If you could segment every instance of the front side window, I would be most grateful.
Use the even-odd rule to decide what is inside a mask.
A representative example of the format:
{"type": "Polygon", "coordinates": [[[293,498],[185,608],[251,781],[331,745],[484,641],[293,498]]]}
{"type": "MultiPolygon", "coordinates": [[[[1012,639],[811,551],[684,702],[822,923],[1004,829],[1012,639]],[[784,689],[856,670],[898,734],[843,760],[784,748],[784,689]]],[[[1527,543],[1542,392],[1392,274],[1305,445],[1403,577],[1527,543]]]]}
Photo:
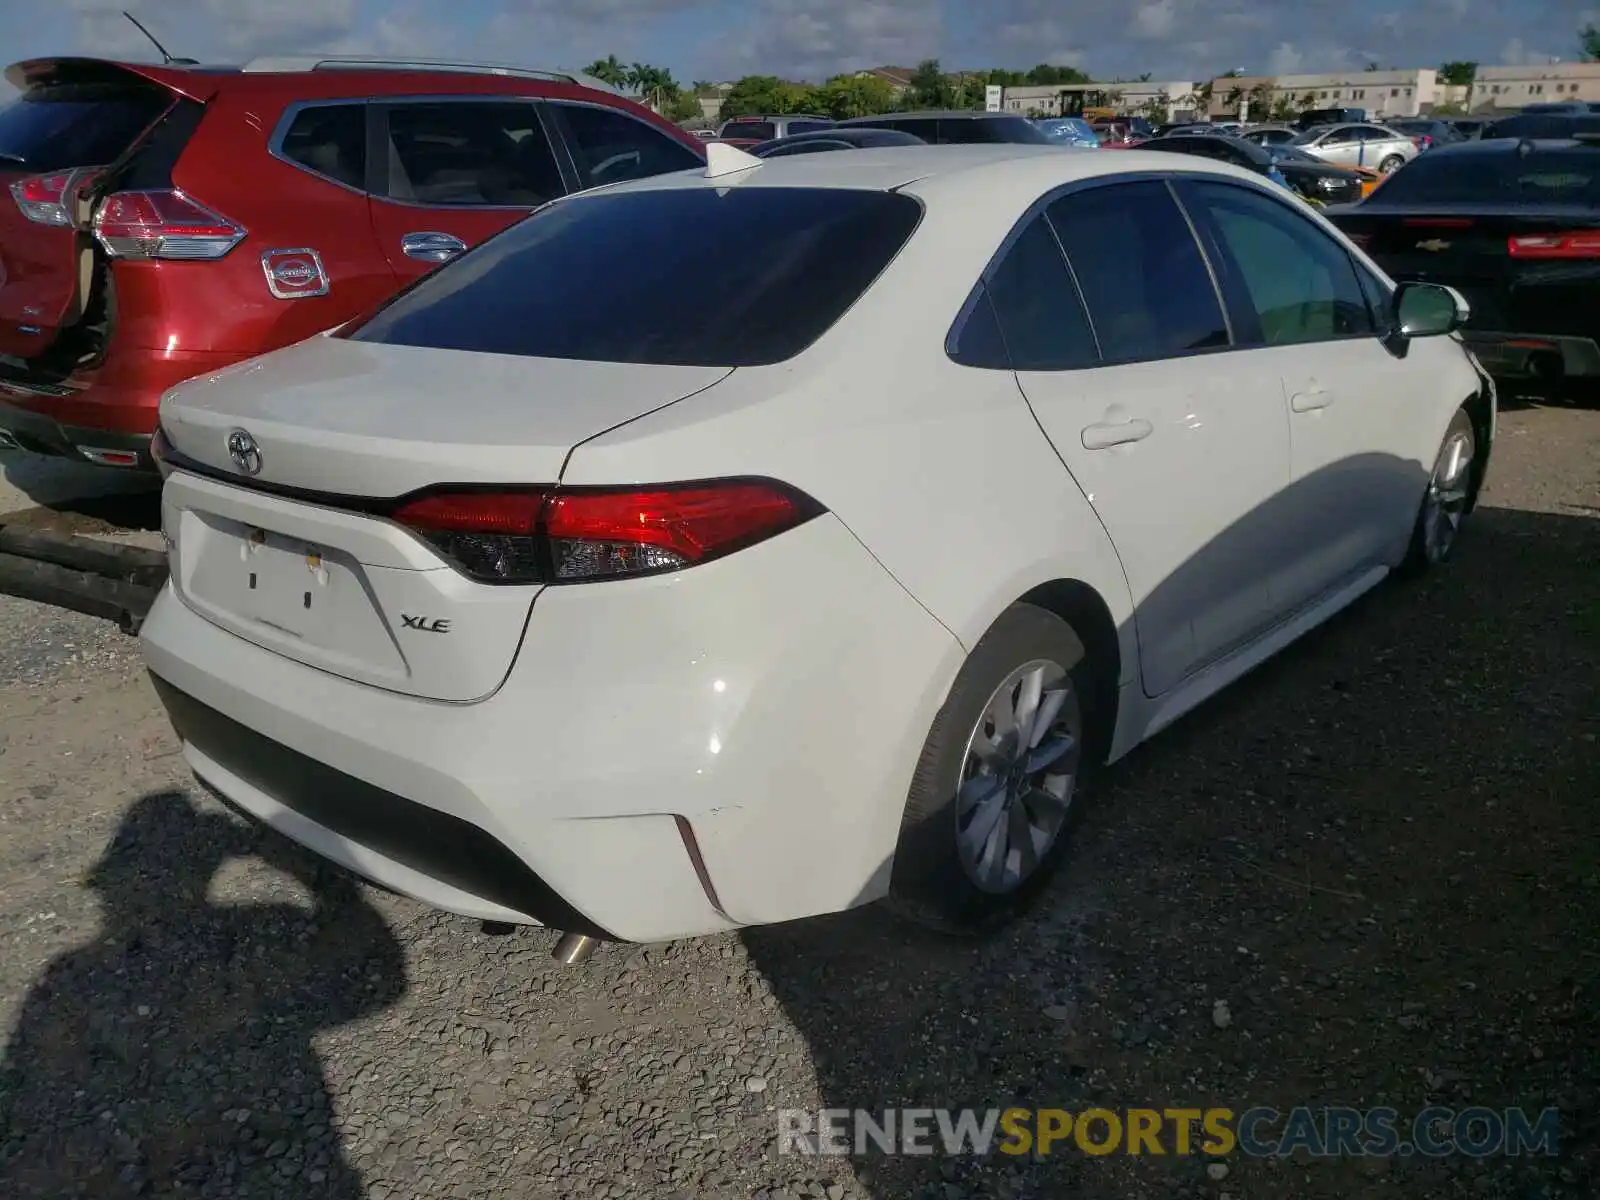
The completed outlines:
{"type": "Polygon", "coordinates": [[[586,188],[699,167],[704,163],[692,150],[663,132],[617,110],[591,105],[552,104],[552,108],[561,114],[580,179],[580,187],[586,188]]]}
{"type": "Polygon", "coordinates": [[[1368,301],[1350,258],[1339,244],[1280,202],[1243,187],[1204,181],[1187,181],[1182,194],[1212,224],[1224,253],[1245,288],[1265,345],[1291,345],[1373,335],[1375,331],[1368,301]]]}
{"type": "Polygon", "coordinates": [[[430,206],[538,207],[563,194],[565,188],[534,104],[523,102],[471,102],[398,103],[388,109],[390,152],[386,194],[388,198],[430,206]]]}
{"type": "Polygon", "coordinates": [[[551,205],[443,266],[345,335],[360,342],[587,361],[731,367],[766,365],[791,359],[828,330],[867,290],[913,234],[922,214],[920,203],[904,194],[863,190],[753,186],[729,189],[673,188],[578,196],[551,205]]]}
{"type": "Polygon", "coordinates": [[[1156,180],[1092,188],[1065,196],[1051,204],[1047,212],[1075,274],[1105,363],[1167,359],[1229,345],[1229,334],[1220,299],[1186,218],[1165,183],[1156,180]]]}

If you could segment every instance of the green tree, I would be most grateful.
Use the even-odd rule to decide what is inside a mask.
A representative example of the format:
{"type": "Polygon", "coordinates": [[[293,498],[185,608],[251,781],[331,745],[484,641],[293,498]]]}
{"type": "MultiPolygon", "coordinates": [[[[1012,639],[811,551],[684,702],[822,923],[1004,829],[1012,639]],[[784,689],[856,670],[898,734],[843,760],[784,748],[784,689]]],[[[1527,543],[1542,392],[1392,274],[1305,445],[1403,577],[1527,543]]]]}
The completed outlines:
{"type": "Polygon", "coordinates": [[[952,97],[952,90],[938,59],[930,59],[919,62],[910,79],[906,99],[909,106],[916,108],[941,108],[949,105],[952,97]]]}
{"type": "Polygon", "coordinates": [[[820,104],[816,90],[807,85],[788,82],[773,76],[749,76],[736,81],[724,99],[721,111],[722,118],[761,115],[783,115],[792,113],[813,111],[820,104]]]}
{"type": "Polygon", "coordinates": [[[628,71],[614,53],[590,64],[584,69],[585,73],[601,80],[615,87],[623,87],[628,85],[628,71]]]}
{"type": "Polygon", "coordinates": [[[698,96],[692,92],[680,92],[668,103],[666,114],[669,119],[680,123],[703,119],[704,112],[698,96]]]}
{"type": "Polygon", "coordinates": [[[1437,77],[1440,82],[1448,86],[1469,86],[1474,82],[1478,65],[1475,61],[1450,61],[1441,65],[1437,72],[1437,77]]]}
{"type": "Polygon", "coordinates": [[[1074,67],[1045,64],[1038,64],[1026,73],[1026,84],[1036,86],[1065,85],[1093,82],[1088,75],[1074,67]]]}
{"type": "Polygon", "coordinates": [[[1580,33],[1580,47],[1583,58],[1588,61],[1600,61],[1600,28],[1593,24],[1588,24],[1580,33]]]}
{"type": "Polygon", "coordinates": [[[887,81],[876,76],[845,74],[830,79],[818,90],[817,101],[823,113],[838,120],[875,115],[892,111],[898,98],[895,88],[887,81]]]}
{"type": "Polygon", "coordinates": [[[1294,97],[1284,94],[1276,97],[1272,103],[1270,111],[1271,117],[1277,121],[1289,121],[1295,118],[1298,110],[1294,97]]]}
{"type": "Polygon", "coordinates": [[[1270,113],[1273,103],[1273,86],[1267,82],[1262,82],[1251,88],[1248,94],[1249,100],[1249,114],[1254,119],[1258,119],[1270,113]]]}

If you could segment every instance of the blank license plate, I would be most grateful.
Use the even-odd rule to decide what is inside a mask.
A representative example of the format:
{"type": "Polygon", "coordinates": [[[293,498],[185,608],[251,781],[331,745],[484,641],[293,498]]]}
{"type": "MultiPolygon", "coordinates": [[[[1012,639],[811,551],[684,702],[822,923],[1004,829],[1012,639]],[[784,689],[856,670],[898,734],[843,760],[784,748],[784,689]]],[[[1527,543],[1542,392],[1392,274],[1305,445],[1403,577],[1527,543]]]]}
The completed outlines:
{"type": "Polygon", "coordinates": [[[256,531],[244,542],[239,567],[238,587],[243,615],[301,637],[320,620],[329,602],[330,572],[319,547],[256,531]]]}

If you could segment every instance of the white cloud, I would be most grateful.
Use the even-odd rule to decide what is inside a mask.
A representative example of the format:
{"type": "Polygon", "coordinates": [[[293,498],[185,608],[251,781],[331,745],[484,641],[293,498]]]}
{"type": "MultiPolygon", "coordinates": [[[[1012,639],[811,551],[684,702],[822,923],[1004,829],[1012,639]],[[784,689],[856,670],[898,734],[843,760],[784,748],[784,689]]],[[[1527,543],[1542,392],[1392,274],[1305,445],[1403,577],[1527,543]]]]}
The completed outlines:
{"type": "Polygon", "coordinates": [[[1292,43],[1282,42],[1270,52],[1267,62],[1267,73],[1272,75],[1301,73],[1306,58],[1292,43]]]}
{"type": "Polygon", "coordinates": [[[939,0],[761,0],[752,9],[746,22],[704,47],[702,58],[725,77],[754,72],[794,78],[820,79],[838,73],[894,63],[908,65],[939,55],[945,33],[939,0]]]}
{"type": "MultiPolygon", "coordinates": [[[[350,33],[358,21],[358,0],[147,0],[136,14],[171,54],[180,57],[234,57],[320,48],[350,33]]],[[[121,14],[127,0],[67,0],[66,7],[76,18],[78,49],[93,54],[147,58],[155,53],[149,41],[121,14]]]]}
{"type": "Polygon", "coordinates": [[[1176,0],[1154,0],[1154,2],[1141,5],[1136,9],[1135,24],[1140,34],[1145,37],[1155,39],[1164,39],[1171,35],[1177,23],[1177,9],[1176,0]]]}
{"type": "Polygon", "coordinates": [[[1545,52],[1534,51],[1527,47],[1520,38],[1513,38],[1507,41],[1501,49],[1498,62],[1505,65],[1526,65],[1545,64],[1555,61],[1557,57],[1545,52]]]}

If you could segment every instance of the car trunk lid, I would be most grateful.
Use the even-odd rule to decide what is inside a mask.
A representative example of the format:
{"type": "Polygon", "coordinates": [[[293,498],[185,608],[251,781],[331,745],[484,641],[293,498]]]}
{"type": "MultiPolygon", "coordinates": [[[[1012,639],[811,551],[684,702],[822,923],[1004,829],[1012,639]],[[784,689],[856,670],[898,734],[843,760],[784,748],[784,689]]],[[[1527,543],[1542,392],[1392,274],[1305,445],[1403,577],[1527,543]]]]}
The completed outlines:
{"type": "Polygon", "coordinates": [[[87,304],[93,276],[93,244],[88,229],[93,200],[89,187],[96,171],[113,166],[135,148],[181,93],[164,78],[182,73],[154,68],[135,69],[92,59],[45,59],[16,64],[5,75],[22,92],[0,110],[0,354],[27,361],[48,351],[61,330],[77,322],[87,304]]]}
{"type": "Polygon", "coordinates": [[[164,493],[164,526],[174,545],[173,586],[194,611],[251,642],[319,669],[387,690],[444,701],[470,702],[494,693],[510,668],[539,585],[478,583],[454,568],[428,544],[387,517],[398,497],[441,485],[511,486],[557,483],[571,448],[595,435],[710,386],[731,373],[725,367],[669,367],[524,358],[362,343],[324,336],[176,388],[162,403],[161,429],[175,467],[164,493]]]}
{"type": "MultiPolygon", "coordinates": [[[[1513,332],[1532,317],[1528,308],[1549,309],[1559,322],[1565,309],[1569,318],[1580,318],[1587,305],[1566,303],[1581,298],[1575,289],[1591,289],[1600,278],[1600,246],[1590,255],[1552,257],[1541,243],[1553,236],[1591,231],[1600,236],[1600,217],[1592,207],[1573,204],[1520,209],[1489,205],[1448,205],[1388,210],[1368,203],[1334,216],[1335,222],[1397,281],[1435,282],[1457,288],[1472,306],[1468,328],[1513,332]]],[[[1541,332],[1558,333],[1565,329],[1546,328],[1537,320],[1541,332]]]]}

